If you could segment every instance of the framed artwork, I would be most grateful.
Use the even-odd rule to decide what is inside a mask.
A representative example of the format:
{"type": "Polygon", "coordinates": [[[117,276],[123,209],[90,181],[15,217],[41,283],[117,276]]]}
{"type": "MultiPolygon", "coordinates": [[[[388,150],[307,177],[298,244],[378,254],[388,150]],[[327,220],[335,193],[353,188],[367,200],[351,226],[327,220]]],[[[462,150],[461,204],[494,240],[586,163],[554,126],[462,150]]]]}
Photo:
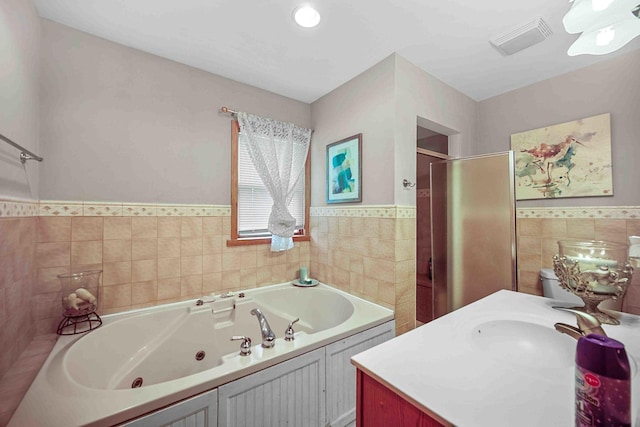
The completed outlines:
{"type": "Polygon", "coordinates": [[[600,115],[528,131],[511,135],[511,147],[515,155],[515,183],[517,200],[602,196],[613,196],[612,178],[610,113],[600,115]]]}
{"type": "Polygon", "coordinates": [[[362,202],[362,169],[361,160],[362,134],[358,134],[328,145],[326,149],[327,192],[326,203],[362,202]]]}

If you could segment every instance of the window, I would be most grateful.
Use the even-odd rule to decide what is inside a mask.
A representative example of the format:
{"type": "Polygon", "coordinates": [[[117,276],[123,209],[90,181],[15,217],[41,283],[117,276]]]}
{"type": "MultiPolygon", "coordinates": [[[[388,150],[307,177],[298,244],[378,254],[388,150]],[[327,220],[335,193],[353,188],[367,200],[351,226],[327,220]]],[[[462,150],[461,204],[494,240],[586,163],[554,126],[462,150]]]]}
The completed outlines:
{"type": "MultiPolygon", "coordinates": [[[[267,227],[273,201],[254,167],[240,133],[238,121],[233,120],[232,125],[232,149],[231,228],[231,239],[226,243],[230,246],[237,245],[270,243],[270,234],[267,227]]],[[[298,182],[289,209],[291,213],[296,219],[296,230],[293,241],[309,240],[308,234],[310,191],[310,163],[308,155],[305,166],[305,172],[298,182]]]]}

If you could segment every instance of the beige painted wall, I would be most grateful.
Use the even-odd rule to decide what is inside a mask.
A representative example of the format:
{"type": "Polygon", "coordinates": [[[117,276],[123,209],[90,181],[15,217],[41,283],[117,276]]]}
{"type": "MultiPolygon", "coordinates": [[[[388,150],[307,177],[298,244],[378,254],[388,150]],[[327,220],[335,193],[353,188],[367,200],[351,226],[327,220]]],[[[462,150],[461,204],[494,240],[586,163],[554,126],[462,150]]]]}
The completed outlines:
{"type": "Polygon", "coordinates": [[[450,140],[458,149],[456,155],[470,155],[476,151],[477,107],[475,101],[428,74],[397,54],[392,55],[316,101],[312,105],[312,121],[315,132],[312,150],[312,206],[326,205],[326,164],[325,155],[326,145],[356,133],[363,132],[363,205],[388,204],[415,206],[415,192],[405,190],[402,185],[403,178],[415,181],[415,154],[418,124],[432,123],[434,130],[451,135],[450,140]]]}
{"type": "Polygon", "coordinates": [[[43,19],[41,133],[46,159],[41,175],[41,199],[62,200],[221,204],[230,203],[230,117],[219,112],[221,106],[276,118],[308,127],[311,123],[310,105],[246,85],[102,39],[43,19]]]}
{"type": "MultiPolygon", "coordinates": [[[[611,113],[614,196],[535,200],[517,202],[518,207],[627,206],[640,206],[640,192],[636,183],[640,182],[640,169],[636,164],[640,158],[640,121],[638,117],[640,110],[640,52],[636,51],[610,59],[606,61],[480,102],[478,110],[479,123],[478,134],[479,151],[483,153],[508,149],[510,145],[510,134],[609,112],[611,113]]],[[[640,220],[635,219],[581,218],[521,218],[517,219],[518,241],[518,283],[520,291],[542,295],[542,288],[538,275],[541,268],[552,267],[552,256],[558,252],[557,240],[569,239],[605,240],[627,244],[627,236],[639,233],[640,220]]],[[[640,313],[640,284],[636,276],[624,300],[623,310],[635,314],[640,313]]]]}
{"type": "Polygon", "coordinates": [[[416,206],[416,191],[408,191],[401,185],[404,178],[416,182],[416,157],[417,125],[429,128],[440,133],[449,135],[450,147],[453,146],[449,153],[455,156],[467,156],[476,153],[477,111],[477,102],[425,72],[399,55],[394,55],[396,59],[395,68],[395,115],[394,132],[395,138],[394,157],[395,161],[393,186],[395,203],[404,206],[416,206]],[[424,126],[425,122],[432,122],[432,126],[424,126]]]}
{"type": "Polygon", "coordinates": [[[312,170],[311,206],[326,206],[326,145],[359,133],[363,133],[362,154],[362,205],[394,204],[393,186],[393,153],[394,139],[393,130],[394,116],[393,105],[394,99],[393,86],[395,55],[391,55],[379,63],[311,104],[312,125],[314,132],[311,148],[312,170]]]}
{"type": "MultiPolygon", "coordinates": [[[[3,0],[0,4],[0,133],[17,143],[37,154],[41,155],[38,137],[39,105],[40,18],[32,2],[27,0],[3,0]]],[[[40,165],[34,161],[30,161],[24,166],[20,163],[18,150],[0,141],[0,196],[27,199],[38,199],[38,173],[40,165]]]]}
{"type": "MultiPolygon", "coordinates": [[[[3,0],[0,4],[0,133],[40,155],[38,132],[40,19],[30,0],[3,0]]],[[[32,310],[26,309],[31,301],[33,283],[35,279],[35,217],[19,218],[0,218],[0,379],[27,346],[35,331],[32,320],[32,310]]],[[[24,166],[18,161],[20,151],[0,141],[0,198],[38,199],[37,181],[40,164],[33,161],[24,166]]],[[[4,405],[0,405],[0,426],[7,417],[4,405]]],[[[11,400],[11,396],[2,396],[3,403],[11,400]]]]}
{"type": "MultiPolygon", "coordinates": [[[[402,185],[402,179],[416,180],[416,154],[417,126],[429,122],[434,130],[451,136],[450,140],[458,147],[457,154],[474,152],[476,128],[476,102],[421,70],[398,55],[394,54],[318,100],[312,104],[312,118],[315,131],[312,149],[312,206],[326,206],[326,167],[325,152],[327,144],[357,133],[363,133],[362,165],[363,169],[363,194],[361,206],[387,204],[406,206],[416,206],[416,189],[406,190],[402,185]]],[[[353,240],[353,226],[347,226],[349,219],[344,217],[345,226],[339,227],[340,222],[329,218],[318,218],[321,228],[326,220],[328,231],[312,230],[311,253],[312,266],[318,273],[319,277],[372,300],[390,305],[396,312],[397,334],[412,329],[415,325],[416,221],[415,213],[410,217],[384,221],[391,223],[389,236],[360,253],[363,243],[354,240],[344,248],[339,245],[351,236],[353,240]],[[377,252],[382,244],[393,251],[375,262],[376,268],[384,264],[385,280],[376,279],[381,273],[375,269],[362,268],[360,257],[368,257],[377,252]]],[[[357,219],[365,224],[362,230],[376,229],[380,226],[374,219],[357,219]]],[[[356,240],[370,241],[364,237],[356,240]]]]}
{"type": "Polygon", "coordinates": [[[640,191],[637,184],[640,180],[640,118],[640,51],[635,51],[591,66],[544,81],[480,102],[478,109],[478,145],[480,153],[507,150],[510,146],[510,134],[605,113],[611,113],[612,154],[614,197],[603,197],[570,198],[551,200],[522,201],[517,203],[519,207],[547,206],[551,207],[578,206],[638,206],[640,202],[640,191]]]}

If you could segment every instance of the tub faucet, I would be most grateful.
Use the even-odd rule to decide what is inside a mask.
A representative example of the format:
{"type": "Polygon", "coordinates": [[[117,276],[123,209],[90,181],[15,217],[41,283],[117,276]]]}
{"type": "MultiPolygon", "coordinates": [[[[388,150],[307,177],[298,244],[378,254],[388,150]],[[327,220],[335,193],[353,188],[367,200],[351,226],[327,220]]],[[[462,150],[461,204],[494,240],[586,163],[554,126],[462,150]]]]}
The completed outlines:
{"type": "Polygon", "coordinates": [[[594,316],[585,312],[571,308],[559,307],[554,307],[552,308],[570,312],[575,314],[578,326],[577,328],[573,326],[562,323],[556,323],[554,326],[558,332],[567,334],[575,339],[579,339],[581,336],[585,336],[592,333],[604,336],[607,336],[604,330],[602,329],[600,321],[594,316]]]}
{"type": "Polygon", "coordinates": [[[259,323],[261,331],[262,337],[262,348],[270,348],[274,347],[276,337],[274,333],[271,329],[266,319],[261,310],[256,308],[256,309],[251,310],[250,314],[257,316],[259,323]]]}

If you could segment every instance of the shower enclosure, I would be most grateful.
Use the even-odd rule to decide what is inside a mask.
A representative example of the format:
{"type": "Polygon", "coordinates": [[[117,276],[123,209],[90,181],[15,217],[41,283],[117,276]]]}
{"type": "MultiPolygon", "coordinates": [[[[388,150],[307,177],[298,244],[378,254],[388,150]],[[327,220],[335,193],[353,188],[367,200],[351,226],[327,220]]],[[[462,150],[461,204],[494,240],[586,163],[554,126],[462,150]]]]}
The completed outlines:
{"type": "Polygon", "coordinates": [[[433,284],[433,303],[434,319],[501,289],[517,290],[516,277],[516,250],[514,176],[514,160],[513,151],[508,152],[435,162],[431,164],[431,220],[433,284]]]}

